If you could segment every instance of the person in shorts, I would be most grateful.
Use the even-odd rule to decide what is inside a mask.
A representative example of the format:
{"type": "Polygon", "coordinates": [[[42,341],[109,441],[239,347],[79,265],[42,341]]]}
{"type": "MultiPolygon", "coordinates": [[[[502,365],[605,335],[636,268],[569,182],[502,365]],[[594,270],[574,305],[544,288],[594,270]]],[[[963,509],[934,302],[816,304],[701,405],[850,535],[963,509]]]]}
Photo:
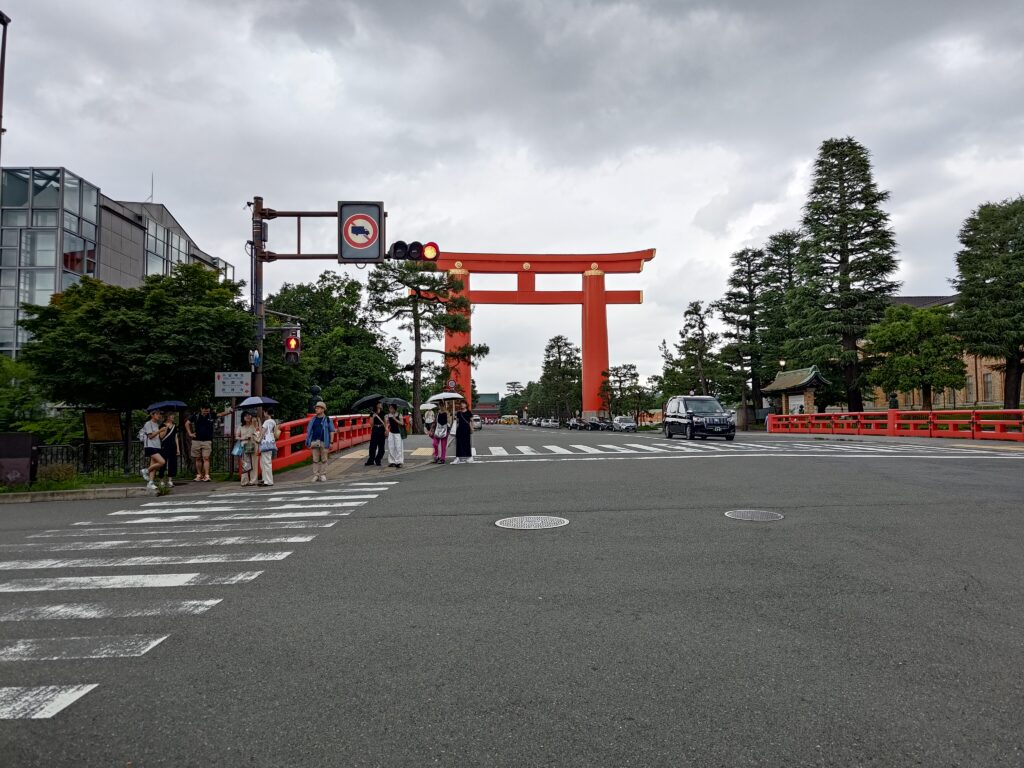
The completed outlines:
{"type": "Polygon", "coordinates": [[[162,439],[168,430],[161,423],[163,415],[161,411],[155,410],[150,413],[150,419],[145,423],[140,431],[143,442],[144,455],[147,462],[141,472],[143,479],[147,481],[147,489],[153,491],[157,490],[155,482],[156,472],[166,463],[161,451],[162,439]]]}
{"type": "Polygon", "coordinates": [[[335,430],[331,419],[326,416],[326,404],[322,401],[318,401],[315,405],[315,414],[310,420],[305,441],[306,448],[310,448],[314,472],[313,482],[327,482],[326,474],[332,435],[335,430]]]}
{"type": "MultiPolygon", "coordinates": [[[[194,481],[210,482],[210,466],[216,418],[212,413],[209,405],[203,405],[198,413],[184,423],[191,442],[190,454],[194,464],[196,473],[194,481]]],[[[224,416],[228,411],[216,416],[224,416]]]]}

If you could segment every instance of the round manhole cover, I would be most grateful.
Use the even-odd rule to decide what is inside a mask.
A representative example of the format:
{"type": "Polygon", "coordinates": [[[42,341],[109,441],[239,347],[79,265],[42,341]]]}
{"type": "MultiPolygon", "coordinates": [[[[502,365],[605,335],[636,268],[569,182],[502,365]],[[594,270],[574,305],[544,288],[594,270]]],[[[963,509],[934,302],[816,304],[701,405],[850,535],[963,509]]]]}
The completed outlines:
{"type": "Polygon", "coordinates": [[[542,529],[559,527],[567,525],[569,522],[566,518],[546,516],[520,516],[498,520],[495,524],[499,527],[510,529],[542,529]]]}
{"type": "Polygon", "coordinates": [[[776,512],[763,510],[745,509],[739,510],[731,510],[726,512],[724,516],[734,519],[748,521],[776,521],[784,518],[783,514],[776,512]]]}

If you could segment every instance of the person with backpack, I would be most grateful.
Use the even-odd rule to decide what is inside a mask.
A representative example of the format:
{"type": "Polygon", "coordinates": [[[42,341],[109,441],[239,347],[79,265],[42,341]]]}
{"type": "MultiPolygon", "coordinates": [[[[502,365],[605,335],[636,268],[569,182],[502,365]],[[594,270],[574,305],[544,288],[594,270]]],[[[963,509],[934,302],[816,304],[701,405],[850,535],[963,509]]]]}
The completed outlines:
{"type": "Polygon", "coordinates": [[[259,435],[259,458],[261,477],[259,485],[272,487],[274,483],[272,463],[277,453],[276,439],[281,436],[281,431],[273,417],[273,410],[265,407],[265,420],[261,427],[259,435]]]}
{"type": "Polygon", "coordinates": [[[331,419],[326,416],[326,404],[322,401],[318,401],[315,405],[315,414],[310,420],[305,441],[306,447],[310,448],[312,457],[314,473],[313,482],[327,482],[326,474],[329,456],[329,451],[335,429],[331,419]]]}
{"type": "Polygon", "coordinates": [[[155,410],[150,413],[150,419],[143,425],[138,434],[139,439],[142,440],[146,466],[141,469],[142,478],[147,482],[147,490],[156,491],[157,487],[155,483],[156,472],[166,463],[161,451],[163,437],[166,433],[166,428],[161,425],[162,414],[161,410],[155,410]]]}
{"type": "Polygon", "coordinates": [[[436,422],[431,433],[433,448],[433,462],[437,464],[445,464],[449,433],[448,414],[443,410],[438,413],[436,418],[436,422]]]}

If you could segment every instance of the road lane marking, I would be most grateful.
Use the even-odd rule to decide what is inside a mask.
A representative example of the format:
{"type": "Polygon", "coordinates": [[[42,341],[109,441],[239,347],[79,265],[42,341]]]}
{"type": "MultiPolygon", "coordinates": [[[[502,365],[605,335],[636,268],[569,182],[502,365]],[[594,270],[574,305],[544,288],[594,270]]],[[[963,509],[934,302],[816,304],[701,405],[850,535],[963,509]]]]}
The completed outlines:
{"type": "Polygon", "coordinates": [[[277,551],[275,552],[241,553],[224,553],[188,556],[143,556],[116,558],[74,558],[0,561],[0,571],[15,570],[30,570],[76,568],[140,567],[155,566],[279,561],[288,557],[292,551],[277,551]]]}
{"type": "Polygon", "coordinates": [[[192,547],[248,545],[287,544],[307,543],[315,538],[315,534],[294,536],[247,536],[213,537],[193,539],[171,538],[75,542],[57,543],[53,542],[4,545],[0,545],[0,550],[5,551],[35,552],[40,551],[75,551],[125,549],[154,549],[192,547]]]}
{"type": "Polygon", "coordinates": [[[97,687],[97,683],[84,685],[62,685],[19,687],[0,687],[0,719],[10,720],[17,719],[49,719],[97,687]]]}
{"type": "MultiPolygon", "coordinates": [[[[360,491],[356,493],[347,493],[339,495],[315,494],[301,494],[293,496],[267,495],[259,497],[259,503],[276,503],[306,501],[351,500],[364,500],[378,498],[379,494],[360,491]]],[[[151,502],[140,505],[148,509],[155,507],[173,507],[185,504],[195,507],[226,505],[236,505],[253,504],[251,500],[218,500],[214,501],[192,500],[186,501],[178,499],[171,501],[151,502]]],[[[229,507],[228,510],[233,510],[237,507],[229,507]]]]}
{"type": "MultiPolygon", "coordinates": [[[[190,515],[170,515],[166,517],[148,517],[125,520],[109,521],[105,524],[115,525],[134,524],[157,524],[167,522],[218,522],[248,520],[279,519],[338,516],[347,516],[349,512],[335,512],[330,509],[305,512],[237,513],[224,515],[206,516],[198,514],[190,515]]],[[[94,522],[85,521],[71,524],[75,525],[102,525],[104,521],[94,522]]],[[[293,505],[299,507],[308,506],[312,507],[318,505],[293,505]]],[[[273,509],[287,509],[292,507],[276,507],[273,509]]]]}
{"type": "Polygon", "coordinates": [[[578,444],[571,444],[570,447],[577,449],[584,453],[591,454],[603,454],[604,452],[597,449],[592,446],[588,445],[578,444]]]}
{"type": "Polygon", "coordinates": [[[381,481],[377,482],[354,482],[349,484],[355,486],[366,486],[375,485],[390,486],[397,485],[399,481],[381,481]]]}
{"type": "Polygon", "coordinates": [[[634,451],[630,451],[622,446],[609,444],[599,444],[600,448],[608,449],[609,451],[621,453],[625,453],[636,452],[634,451]]]}
{"type": "Polygon", "coordinates": [[[573,452],[561,446],[553,445],[546,445],[542,447],[554,454],[572,454],[573,452]]]}
{"type": "Polygon", "coordinates": [[[624,446],[635,448],[642,451],[649,452],[665,452],[665,449],[654,445],[632,444],[628,443],[624,446]]]}
{"type": "MultiPolygon", "coordinates": [[[[338,521],[316,521],[292,521],[212,524],[200,526],[176,525],[172,524],[165,527],[157,527],[145,529],[119,528],[98,528],[94,530],[73,530],[49,529],[40,533],[29,535],[28,539],[125,535],[140,536],[148,536],[166,534],[178,534],[241,531],[275,530],[321,528],[330,528],[336,526],[338,521]]],[[[105,520],[102,525],[110,524],[105,520]]],[[[115,525],[122,525],[119,520],[115,525]]]]}
{"type": "Polygon", "coordinates": [[[505,448],[496,446],[489,448],[491,455],[502,456],[506,456],[509,454],[505,448]]]}
{"type": "Polygon", "coordinates": [[[538,452],[529,446],[514,446],[523,455],[532,455],[534,456],[539,455],[538,452]]]}
{"type": "Polygon", "coordinates": [[[140,657],[167,639],[168,635],[99,635],[94,636],[55,638],[26,638],[8,641],[0,641],[0,662],[25,661],[43,661],[73,659],[88,659],[140,657]]]}
{"type": "Polygon", "coordinates": [[[69,577],[34,578],[17,579],[0,583],[0,593],[32,592],[99,589],[123,589],[203,586],[227,586],[250,582],[257,578],[264,572],[261,570],[219,575],[195,573],[132,575],[69,577]]]}
{"type": "Polygon", "coordinates": [[[162,616],[194,616],[203,614],[222,601],[222,599],[210,599],[208,600],[165,600],[153,601],[134,606],[97,602],[52,604],[9,609],[0,613],[0,622],[126,618],[162,616]]]}

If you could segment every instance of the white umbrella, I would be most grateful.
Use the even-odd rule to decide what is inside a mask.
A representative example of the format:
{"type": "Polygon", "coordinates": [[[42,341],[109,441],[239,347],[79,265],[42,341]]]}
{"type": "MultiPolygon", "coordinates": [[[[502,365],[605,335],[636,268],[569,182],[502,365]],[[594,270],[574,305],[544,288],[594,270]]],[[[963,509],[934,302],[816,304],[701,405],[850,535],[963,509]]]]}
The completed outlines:
{"type": "Polygon", "coordinates": [[[464,396],[453,392],[441,392],[430,397],[427,401],[429,403],[448,400],[465,400],[464,396]]]}
{"type": "Polygon", "coordinates": [[[434,403],[425,403],[419,407],[421,411],[433,410],[438,406],[434,403]]]}

